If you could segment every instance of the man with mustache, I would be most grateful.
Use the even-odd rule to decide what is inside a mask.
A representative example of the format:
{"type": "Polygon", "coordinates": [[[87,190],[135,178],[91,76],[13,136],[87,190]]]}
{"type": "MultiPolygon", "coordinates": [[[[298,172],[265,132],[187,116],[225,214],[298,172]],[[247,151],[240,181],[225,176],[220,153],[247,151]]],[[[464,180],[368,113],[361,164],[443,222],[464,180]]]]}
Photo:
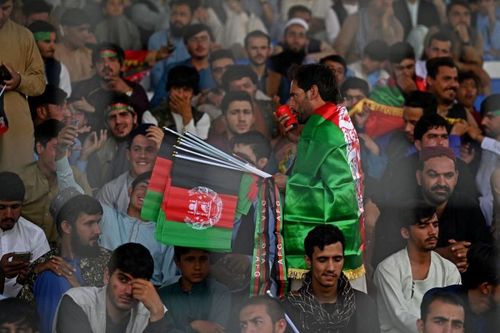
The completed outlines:
{"type": "Polygon", "coordinates": [[[450,149],[443,147],[431,147],[422,149],[420,156],[420,160],[416,176],[417,182],[420,188],[420,193],[425,202],[435,207],[440,227],[440,233],[436,251],[444,257],[452,261],[462,273],[468,267],[467,252],[470,245],[477,242],[492,243],[492,236],[485,223],[485,219],[477,202],[464,193],[455,190],[458,175],[456,160],[450,149]]]}
{"type": "Polygon", "coordinates": [[[0,249],[0,295],[8,297],[12,297],[16,296],[21,288],[21,285],[16,283],[17,277],[22,275],[27,271],[30,261],[35,260],[50,249],[46,236],[41,228],[21,217],[22,206],[25,194],[25,187],[20,177],[14,173],[5,171],[0,173],[0,209],[0,243],[2,246],[0,249]],[[15,254],[22,252],[29,252],[31,257],[21,257],[15,254]]]}
{"type": "MultiPolygon", "coordinates": [[[[406,241],[406,247],[388,257],[377,266],[374,275],[374,283],[377,288],[377,301],[381,332],[410,332],[417,333],[416,321],[420,318],[420,304],[426,291],[435,287],[443,287],[461,282],[459,271],[454,264],[434,251],[438,243],[439,227],[437,209],[425,201],[417,201],[399,208],[400,234],[406,241]]],[[[423,163],[437,159],[448,158],[446,154],[454,155],[450,150],[447,154],[443,149],[428,148],[422,151],[423,163]]]]}
{"type": "Polygon", "coordinates": [[[52,201],[50,210],[56,224],[59,237],[59,246],[44,255],[34,262],[29,273],[30,284],[40,317],[40,332],[47,333],[52,331],[52,325],[57,306],[64,293],[71,288],[82,286],[95,286],[99,287],[103,285],[105,268],[110,256],[110,251],[100,247],[98,242],[101,232],[99,224],[103,213],[102,205],[95,199],[87,195],[81,195],[73,196],[75,191],[69,188],[59,193],[57,197],[52,201]],[[45,267],[54,267],[49,270],[45,267]]]}

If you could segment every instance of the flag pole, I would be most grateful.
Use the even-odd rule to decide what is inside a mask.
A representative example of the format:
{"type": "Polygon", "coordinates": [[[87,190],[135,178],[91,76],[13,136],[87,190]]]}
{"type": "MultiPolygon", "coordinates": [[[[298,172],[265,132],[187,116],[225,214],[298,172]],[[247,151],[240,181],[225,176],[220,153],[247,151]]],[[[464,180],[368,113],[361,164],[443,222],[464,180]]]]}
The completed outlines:
{"type": "MultiPolygon", "coordinates": [[[[295,325],[291,319],[287,314],[288,313],[284,312],[284,315],[287,322],[290,326],[293,332],[296,333],[300,333],[300,332],[295,325]]],[[[267,290],[266,293],[268,296],[274,299],[277,299],[272,293],[270,290],[267,290]]]]}

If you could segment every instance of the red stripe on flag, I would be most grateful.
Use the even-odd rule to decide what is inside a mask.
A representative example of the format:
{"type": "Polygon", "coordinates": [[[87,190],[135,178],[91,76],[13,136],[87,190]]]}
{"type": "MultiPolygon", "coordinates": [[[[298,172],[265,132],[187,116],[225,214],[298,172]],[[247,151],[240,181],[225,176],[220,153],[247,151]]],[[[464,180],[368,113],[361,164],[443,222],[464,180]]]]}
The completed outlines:
{"type": "MultiPolygon", "coordinates": [[[[193,219],[195,216],[189,208],[190,204],[196,204],[196,199],[189,196],[190,189],[182,188],[171,186],[170,189],[165,209],[167,220],[184,223],[186,217],[193,219]]],[[[223,194],[218,194],[218,195],[222,201],[222,210],[219,221],[214,226],[221,228],[226,228],[231,229],[233,226],[234,219],[238,198],[235,196],[223,194]]],[[[208,213],[199,209],[197,213],[201,214],[201,219],[206,219],[203,215],[205,213],[209,215],[214,212],[213,206],[208,209],[208,213]]]]}
{"type": "Polygon", "coordinates": [[[157,157],[153,170],[152,175],[150,180],[149,189],[156,192],[163,192],[170,176],[172,165],[172,161],[168,159],[160,157],[157,157]]]}

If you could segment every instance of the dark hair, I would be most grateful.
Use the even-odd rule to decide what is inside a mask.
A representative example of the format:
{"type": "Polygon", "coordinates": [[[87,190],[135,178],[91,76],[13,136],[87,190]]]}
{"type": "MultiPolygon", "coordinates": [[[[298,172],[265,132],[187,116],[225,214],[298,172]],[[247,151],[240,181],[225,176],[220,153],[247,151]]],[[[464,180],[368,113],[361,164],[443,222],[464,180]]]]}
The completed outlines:
{"type": "Polygon", "coordinates": [[[484,116],[489,112],[500,110],[500,94],[492,94],[484,99],[481,104],[480,111],[481,115],[484,116]]]}
{"type": "Polygon", "coordinates": [[[436,113],[429,114],[425,114],[419,119],[415,125],[414,132],[414,140],[421,140],[424,134],[430,130],[434,128],[445,127],[448,133],[449,133],[450,128],[449,124],[445,118],[436,113]]]}
{"type": "Polygon", "coordinates": [[[213,35],[211,30],[207,25],[203,24],[192,24],[190,25],[189,25],[184,28],[183,39],[184,43],[187,45],[188,40],[199,33],[205,31],[209,34],[211,42],[212,41],[214,40],[213,35]]]}
{"type": "Polygon", "coordinates": [[[232,142],[233,145],[240,144],[249,145],[255,155],[257,159],[264,158],[269,158],[272,150],[270,142],[264,135],[257,131],[250,131],[245,133],[239,134],[233,137],[232,142]]]}
{"type": "Polygon", "coordinates": [[[2,171],[4,172],[0,172],[0,200],[5,201],[24,201],[25,191],[25,186],[21,178],[15,173],[7,171],[2,171]]]}
{"type": "Polygon", "coordinates": [[[425,322],[426,319],[429,312],[429,308],[433,302],[439,300],[445,303],[458,306],[464,308],[464,304],[461,298],[456,294],[443,288],[432,288],[425,293],[422,300],[420,307],[420,312],[421,320],[425,322]]]}
{"type": "Polygon", "coordinates": [[[92,62],[94,65],[102,59],[100,55],[101,52],[105,50],[110,50],[114,51],[117,55],[118,60],[121,65],[124,63],[125,55],[123,49],[119,46],[115,44],[107,42],[103,42],[98,44],[92,48],[92,62]]]}
{"type": "Polygon", "coordinates": [[[232,51],[228,49],[218,49],[220,50],[216,50],[210,53],[209,58],[209,62],[211,66],[213,62],[220,59],[232,59],[234,63],[235,59],[234,55],[232,51]]]}
{"type": "Polygon", "coordinates": [[[38,318],[36,307],[23,300],[16,298],[6,298],[1,300],[0,301],[0,326],[4,324],[11,324],[26,325],[34,331],[38,331],[39,327],[38,318]]]}
{"type": "Polygon", "coordinates": [[[154,261],[148,249],[141,244],[137,243],[126,243],[121,245],[114,250],[108,263],[108,270],[110,277],[116,269],[118,269],[125,273],[132,275],[132,277],[150,280],[154,271],[154,261]]]}
{"type": "Polygon", "coordinates": [[[447,67],[454,68],[458,69],[455,63],[451,57],[436,57],[438,58],[433,58],[426,61],[426,66],[427,72],[429,77],[435,79],[439,71],[440,66],[441,67],[447,67]]]}
{"type": "Polygon", "coordinates": [[[267,42],[269,46],[271,43],[271,39],[269,35],[260,30],[255,30],[250,32],[245,36],[244,40],[244,44],[245,48],[248,47],[249,39],[254,38],[264,38],[268,41],[267,42]]]}
{"type": "Polygon", "coordinates": [[[384,61],[388,59],[389,52],[389,48],[386,42],[382,40],[374,40],[367,44],[363,50],[363,56],[371,59],[377,61],[384,61]]]}
{"type": "Polygon", "coordinates": [[[28,26],[28,28],[32,33],[41,32],[57,32],[55,26],[48,22],[44,21],[36,20],[38,21],[35,21],[28,26]]]}
{"type": "Polygon", "coordinates": [[[423,110],[423,114],[429,114],[437,112],[437,102],[434,95],[430,93],[417,90],[410,92],[410,94],[406,96],[404,104],[405,107],[422,108],[423,110]]]}
{"type": "Polygon", "coordinates": [[[250,66],[244,65],[235,64],[235,65],[229,67],[224,73],[221,79],[222,83],[222,86],[225,91],[229,91],[229,87],[231,82],[247,77],[256,85],[258,81],[257,74],[252,70],[250,66]]]}
{"type": "Polygon", "coordinates": [[[189,7],[192,14],[194,14],[195,10],[200,6],[200,1],[198,0],[171,0],[168,7],[173,8],[173,6],[176,6],[185,5],[189,7]]]}
{"type": "Polygon", "coordinates": [[[344,69],[344,74],[347,70],[347,64],[345,60],[342,56],[338,55],[334,54],[336,55],[329,55],[322,58],[321,58],[319,63],[321,64],[325,64],[327,61],[334,62],[341,64],[344,69]]]}
{"type": "Polygon", "coordinates": [[[463,0],[452,0],[446,7],[446,15],[448,16],[451,10],[454,6],[462,6],[466,8],[471,12],[471,8],[469,3],[467,1],[463,0]]]}
{"type": "Polygon", "coordinates": [[[25,17],[35,13],[48,13],[50,14],[52,10],[52,6],[46,2],[42,0],[31,0],[29,1],[24,1],[24,3],[22,7],[22,11],[25,17]]]}
{"type": "Polygon", "coordinates": [[[274,324],[280,320],[285,319],[285,312],[283,306],[280,301],[276,299],[266,295],[260,295],[258,296],[252,297],[245,301],[241,308],[240,313],[245,308],[251,306],[260,305],[264,305],[266,309],[266,313],[270,316],[273,324],[274,324]]]}
{"type": "Polygon", "coordinates": [[[35,127],[34,132],[35,152],[36,150],[36,143],[40,143],[44,148],[48,142],[57,137],[60,131],[64,127],[64,123],[54,119],[49,119],[35,127]]]}
{"type": "Polygon", "coordinates": [[[363,94],[367,97],[369,96],[369,87],[368,83],[364,80],[356,77],[348,77],[344,82],[341,87],[341,93],[344,98],[346,95],[347,90],[352,89],[356,89],[361,90],[363,94]]]}
{"type": "Polygon", "coordinates": [[[480,80],[478,76],[472,71],[459,71],[458,76],[458,82],[461,83],[462,83],[467,80],[473,80],[476,86],[476,88],[480,87],[480,80]]]}
{"type": "Polygon", "coordinates": [[[127,147],[130,151],[130,148],[135,137],[139,135],[147,136],[147,129],[156,125],[151,124],[148,124],[142,123],[138,125],[129,133],[128,138],[128,143],[127,147]]]}
{"type": "Polygon", "coordinates": [[[412,200],[409,202],[404,204],[398,208],[399,211],[398,218],[400,225],[398,226],[407,228],[412,225],[418,224],[422,221],[426,221],[432,218],[436,213],[436,208],[430,205],[422,200],[412,200]]]}
{"type": "Polygon", "coordinates": [[[174,257],[175,261],[180,261],[182,256],[190,252],[190,251],[197,250],[202,251],[208,253],[208,251],[204,249],[187,247],[179,246],[174,246],[174,257]]]}
{"type": "Polygon", "coordinates": [[[224,115],[226,113],[228,109],[230,104],[235,101],[246,101],[250,103],[252,107],[252,111],[253,109],[253,104],[251,96],[245,91],[233,91],[226,93],[223,98],[221,104],[221,109],[224,115]]]}
{"type": "Polygon", "coordinates": [[[138,175],[132,182],[131,187],[133,191],[136,187],[138,185],[142,183],[148,182],[151,178],[152,174],[152,171],[148,171],[138,175]]]}
{"type": "Polygon", "coordinates": [[[200,76],[197,70],[193,67],[185,65],[179,65],[174,67],[168,72],[168,76],[166,86],[166,90],[169,91],[173,87],[181,88],[184,87],[192,89],[194,95],[198,94],[199,90],[199,86],[200,76]]]}
{"type": "Polygon", "coordinates": [[[317,86],[321,97],[324,101],[337,103],[340,97],[339,90],[334,76],[331,70],[327,66],[320,64],[310,64],[297,67],[293,75],[293,80],[295,80],[299,88],[305,91],[310,90],[313,85],[317,86]]]}
{"type": "Polygon", "coordinates": [[[466,272],[462,273],[462,285],[468,290],[477,288],[481,284],[485,282],[490,283],[496,286],[500,283],[499,269],[500,265],[500,258],[498,249],[496,246],[479,242],[472,244],[467,253],[467,257],[468,267],[466,272]]]}
{"type": "Polygon", "coordinates": [[[432,41],[434,40],[450,42],[452,45],[453,43],[452,37],[449,34],[444,31],[439,31],[435,33],[429,38],[427,46],[430,46],[432,41]]]}
{"type": "Polygon", "coordinates": [[[296,13],[305,12],[309,14],[309,15],[313,15],[312,14],[311,10],[307,7],[303,5],[295,5],[290,7],[287,14],[288,20],[295,17],[296,13]]]}
{"type": "Polygon", "coordinates": [[[390,46],[389,51],[389,61],[392,63],[397,64],[401,62],[406,59],[411,59],[415,60],[415,53],[413,47],[407,42],[398,42],[390,46]]]}
{"type": "Polygon", "coordinates": [[[81,214],[94,215],[99,215],[103,214],[103,209],[101,205],[98,200],[88,195],[83,194],[79,194],[71,198],[65,203],[57,214],[56,223],[57,230],[60,236],[62,234],[61,225],[64,220],[71,225],[74,226],[77,220],[81,214]]]}
{"type": "Polygon", "coordinates": [[[333,244],[340,242],[344,252],[345,246],[345,238],[341,230],[337,226],[330,224],[323,224],[317,226],[310,230],[306,237],[304,241],[305,254],[311,259],[313,259],[314,247],[318,247],[321,250],[323,250],[325,246],[333,244]]]}

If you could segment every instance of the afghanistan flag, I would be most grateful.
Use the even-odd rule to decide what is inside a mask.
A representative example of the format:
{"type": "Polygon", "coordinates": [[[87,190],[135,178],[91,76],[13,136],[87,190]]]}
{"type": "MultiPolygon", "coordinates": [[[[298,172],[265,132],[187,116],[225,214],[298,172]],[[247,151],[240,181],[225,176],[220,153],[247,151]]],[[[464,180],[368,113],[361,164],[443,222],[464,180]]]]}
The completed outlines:
{"type": "Polygon", "coordinates": [[[350,116],[356,113],[365,112],[365,108],[369,109],[371,113],[365,125],[365,133],[374,138],[385,134],[395,129],[402,128],[404,124],[403,117],[403,108],[381,104],[370,99],[366,98],[361,100],[353,106],[349,112],[350,116]]]}
{"type": "Polygon", "coordinates": [[[141,211],[141,218],[146,221],[157,221],[160,213],[165,191],[170,186],[170,176],[172,165],[173,146],[177,142],[177,138],[173,133],[166,132],[159,152],[155,162],[147,192],[144,201],[143,207],[141,211]]]}
{"type": "Polygon", "coordinates": [[[172,169],[170,186],[165,188],[169,195],[164,195],[162,208],[163,214],[159,214],[158,221],[161,226],[157,232],[157,238],[163,243],[180,246],[200,248],[217,251],[229,251],[231,247],[233,224],[238,202],[238,196],[243,173],[242,172],[190,161],[175,157],[172,169]]]}
{"type": "Polygon", "coordinates": [[[4,108],[4,97],[5,87],[4,85],[1,89],[0,94],[0,135],[5,133],[8,129],[8,121],[4,108]]]}

